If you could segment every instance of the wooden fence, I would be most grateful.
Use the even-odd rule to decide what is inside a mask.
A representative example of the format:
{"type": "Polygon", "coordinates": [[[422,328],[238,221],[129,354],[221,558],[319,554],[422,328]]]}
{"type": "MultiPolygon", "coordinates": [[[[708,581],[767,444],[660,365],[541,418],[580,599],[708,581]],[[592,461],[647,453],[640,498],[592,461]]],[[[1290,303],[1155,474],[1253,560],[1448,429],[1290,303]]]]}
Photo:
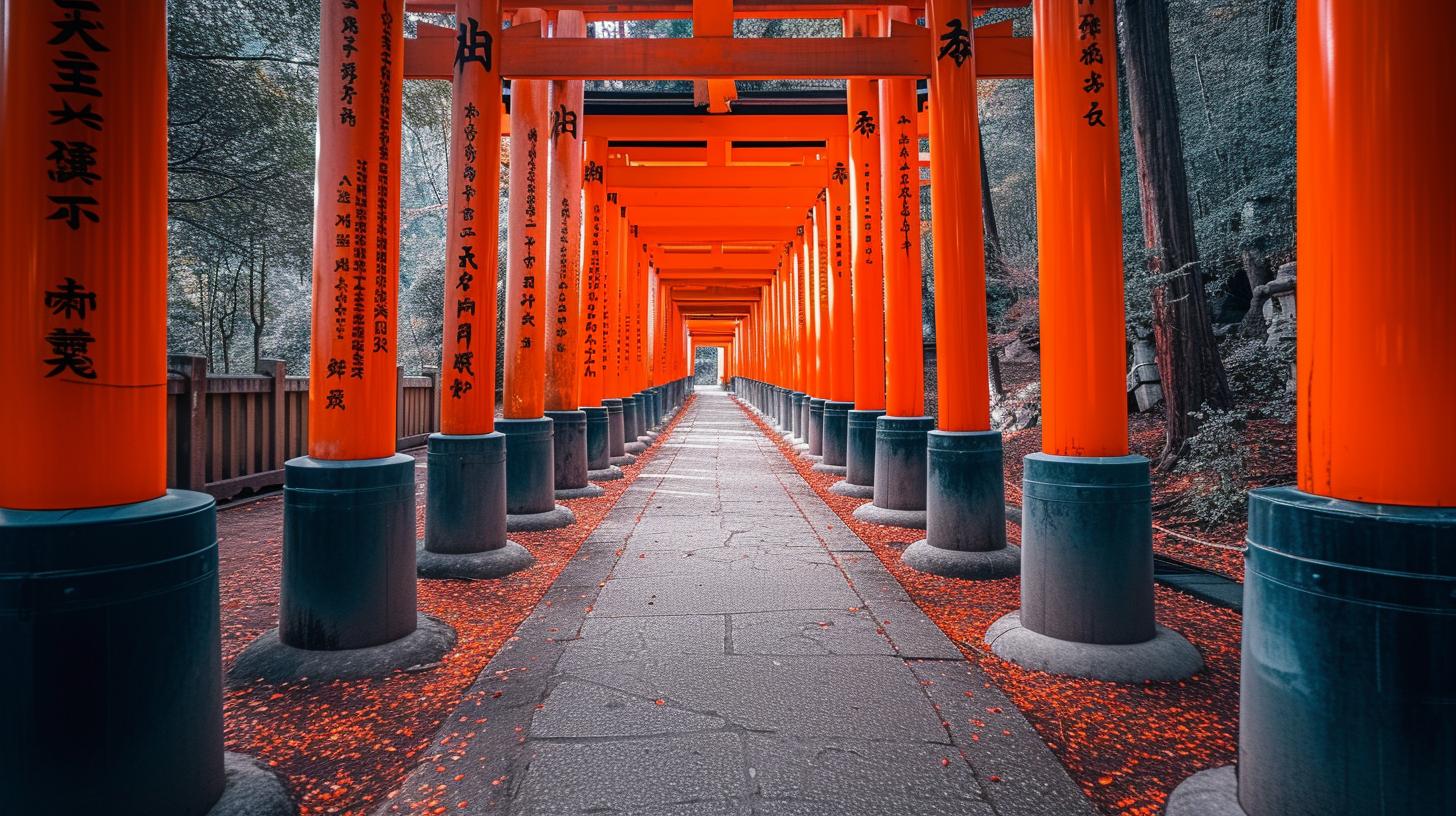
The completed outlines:
{"type": "MultiPolygon", "coordinates": [[[[284,461],[307,453],[308,377],[287,375],[282,360],[261,360],[258,374],[209,374],[204,357],[177,355],[168,357],[168,487],[204,491],[221,500],[283,484],[284,461]]],[[[418,447],[438,428],[440,381],[438,370],[426,369],[425,376],[405,376],[401,368],[397,378],[397,425],[398,449],[418,447]]]]}

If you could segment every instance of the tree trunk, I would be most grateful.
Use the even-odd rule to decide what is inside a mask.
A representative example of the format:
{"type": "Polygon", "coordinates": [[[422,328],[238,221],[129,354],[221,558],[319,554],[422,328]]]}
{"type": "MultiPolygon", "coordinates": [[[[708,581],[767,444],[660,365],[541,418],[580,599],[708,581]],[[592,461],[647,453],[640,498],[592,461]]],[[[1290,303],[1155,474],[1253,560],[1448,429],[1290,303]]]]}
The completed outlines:
{"type": "Polygon", "coordinates": [[[990,188],[984,140],[980,138],[980,129],[978,123],[978,139],[980,139],[979,157],[983,222],[985,237],[986,263],[988,276],[994,276],[1002,272],[1001,243],[990,188]]]}
{"type": "Polygon", "coordinates": [[[1233,402],[1212,329],[1189,204],[1175,84],[1172,72],[1165,0],[1123,0],[1119,5],[1121,41],[1135,145],[1144,235],[1155,283],[1151,295],[1157,358],[1164,393],[1167,421],[1166,443],[1157,466],[1167,468],[1175,463],[1189,437],[1197,432],[1197,421],[1189,414],[1204,407],[1227,408],[1233,402]]]}

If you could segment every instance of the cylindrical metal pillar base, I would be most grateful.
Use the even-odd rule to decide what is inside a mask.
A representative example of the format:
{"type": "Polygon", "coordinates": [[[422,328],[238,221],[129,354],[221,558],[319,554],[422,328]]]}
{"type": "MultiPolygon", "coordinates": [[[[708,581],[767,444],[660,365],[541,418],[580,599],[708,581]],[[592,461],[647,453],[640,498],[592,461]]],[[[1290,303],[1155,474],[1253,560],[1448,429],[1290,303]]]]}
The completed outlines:
{"type": "Polygon", "coordinates": [[[857,498],[870,499],[874,496],[876,431],[878,419],[885,414],[884,410],[867,410],[855,409],[848,412],[846,442],[846,470],[845,479],[831,486],[831,490],[837,494],[857,498]]]}
{"type": "Polygon", "coordinates": [[[454,645],[454,633],[447,624],[416,613],[416,550],[415,459],[405,454],[362,460],[323,460],[300,456],[285,463],[284,522],[279,628],[258,638],[241,653],[230,670],[229,682],[238,685],[256,681],[281,682],[306,677],[317,681],[381,676],[411,665],[437,660],[454,645]]]}
{"type": "Polygon", "coordinates": [[[417,574],[425,578],[496,578],[523,569],[535,561],[527,550],[506,538],[506,442],[504,434],[497,432],[483,435],[430,435],[428,443],[428,474],[425,536],[416,553],[417,574]]]}
{"type": "Polygon", "coordinates": [[[653,411],[651,394],[645,390],[633,394],[637,401],[638,417],[638,441],[646,445],[650,445],[657,435],[651,430],[655,422],[653,411]]]}
{"type": "Polygon", "coordinates": [[[789,411],[788,424],[789,438],[795,442],[803,441],[806,430],[803,420],[804,405],[807,395],[803,392],[790,392],[789,399],[789,411]]]}
{"type": "Polygon", "coordinates": [[[927,433],[934,428],[935,420],[930,417],[900,417],[882,416],[877,419],[873,501],[856,509],[853,515],[860,521],[923,530],[926,523],[926,483],[927,433]]]}
{"type": "Polygon", "coordinates": [[[0,675],[0,807],[12,813],[147,813],[206,814],[224,791],[224,768],[217,545],[213,498],[198,492],[170,491],[159,498],[134,504],[59,511],[0,510],[0,649],[8,666],[0,675]]]}
{"type": "Polygon", "coordinates": [[[825,400],[821,398],[811,398],[808,402],[809,406],[808,447],[806,457],[816,459],[822,457],[823,447],[823,417],[825,400]]]}
{"type": "Polygon", "coordinates": [[[588,482],[587,429],[587,415],[583,410],[571,411],[546,411],[545,415],[553,421],[554,482],[556,499],[592,498],[604,495],[603,489],[588,482]]]}
{"type": "Polygon", "coordinates": [[[621,398],[623,408],[624,428],[624,449],[626,453],[635,455],[644,452],[647,446],[640,440],[642,430],[641,421],[641,413],[638,400],[634,395],[621,398]]]}
{"type": "Polygon", "coordinates": [[[809,444],[811,413],[811,399],[806,392],[797,406],[798,424],[798,432],[796,436],[798,446],[802,451],[807,452],[809,444]]]}
{"type": "Polygon", "coordinates": [[[822,451],[822,460],[813,466],[814,470],[842,476],[846,471],[847,435],[848,412],[853,408],[853,402],[826,400],[824,405],[822,451]]]}
{"type": "Polygon", "coordinates": [[[634,462],[636,457],[625,452],[625,436],[626,432],[624,406],[619,398],[603,399],[603,404],[608,410],[609,465],[625,465],[634,462]]]}
{"type": "Polygon", "coordinates": [[[1237,797],[1248,814],[1456,813],[1456,570],[1456,508],[1405,507],[1341,501],[1284,487],[1250,492],[1243,628],[1237,797]],[[1359,784],[1351,784],[1352,769],[1358,769],[1359,784]]]}
{"type": "Polygon", "coordinates": [[[554,446],[554,424],[551,417],[495,420],[497,429],[506,436],[507,465],[507,529],[511,531],[527,531],[553,529],[569,525],[575,520],[570,509],[555,503],[554,446]]]}
{"type": "Polygon", "coordinates": [[[955,432],[932,430],[927,435],[926,538],[912,544],[901,556],[904,563],[920,571],[947,577],[970,579],[996,579],[1018,574],[1021,549],[1007,546],[1006,538],[1001,435],[999,431],[955,432]]]}
{"type": "Polygon", "coordinates": [[[610,419],[608,409],[604,406],[591,406],[582,409],[586,416],[586,454],[588,471],[607,469],[610,465],[610,419]]]}
{"type": "Polygon", "coordinates": [[[1202,668],[1201,654],[1180,635],[1156,625],[1154,620],[1149,469],[1142,456],[1071,457],[1034,453],[1024,458],[1022,549],[1022,608],[994,623],[985,640],[999,656],[1025,667],[1053,673],[1124,682],[1182,679],[1202,668]]]}

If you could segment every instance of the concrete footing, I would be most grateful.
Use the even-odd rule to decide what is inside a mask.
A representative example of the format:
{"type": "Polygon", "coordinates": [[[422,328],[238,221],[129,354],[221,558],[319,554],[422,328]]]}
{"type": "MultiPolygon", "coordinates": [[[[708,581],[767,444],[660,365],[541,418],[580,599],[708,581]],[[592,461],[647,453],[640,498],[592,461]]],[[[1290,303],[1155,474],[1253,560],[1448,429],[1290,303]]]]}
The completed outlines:
{"type": "Polygon", "coordinates": [[[497,578],[528,566],[534,561],[525,549],[507,539],[506,435],[497,432],[484,435],[431,435],[428,442],[428,471],[425,536],[416,553],[416,572],[423,578],[497,578]]]}
{"type": "Polygon", "coordinates": [[[566,526],[574,522],[574,514],[567,508],[555,503],[553,420],[549,417],[522,419],[500,419],[496,421],[496,428],[506,436],[507,466],[507,530],[513,532],[547,530],[566,526]]]}
{"type": "Polygon", "coordinates": [[[926,435],[926,537],[912,544],[901,556],[904,563],[922,572],[963,579],[999,579],[1019,573],[1020,549],[1007,546],[1006,537],[1001,434],[997,431],[959,432],[932,430],[926,435]]]}
{"type": "Polygon", "coordinates": [[[413,629],[408,634],[389,642],[362,648],[327,650],[297,648],[281,641],[279,629],[270,630],[256,640],[238,656],[229,674],[229,685],[243,686],[256,682],[280,683],[305,679],[317,683],[341,680],[384,677],[395,671],[436,663],[455,645],[455,632],[448,624],[431,616],[415,613],[412,617],[413,629]]]}
{"type": "Polygon", "coordinates": [[[604,495],[604,490],[588,483],[587,416],[584,410],[569,411],[548,411],[544,414],[553,421],[553,457],[555,499],[593,498],[604,495]]]}
{"type": "Polygon", "coordinates": [[[418,577],[429,579],[490,579],[503,577],[531,566],[536,561],[530,552],[516,542],[507,540],[504,545],[485,551],[465,553],[438,553],[429,551],[424,542],[420,543],[416,555],[418,577]]]}
{"type": "Polygon", "coordinates": [[[1238,781],[1235,766],[1224,766],[1203,771],[1191,776],[1173,790],[1165,805],[1164,816],[1249,816],[1238,802],[1238,781]]]}
{"type": "Polygon", "coordinates": [[[995,654],[1024,668],[1050,673],[1125,683],[1181,680],[1201,670],[1203,666],[1201,655],[1184,637],[1156,623],[1153,638],[1135,643],[1088,643],[1058,639],[1034,631],[1023,625],[1019,609],[998,619],[987,631],[985,641],[995,654]]]}
{"type": "Polygon", "coordinates": [[[865,522],[923,530],[926,523],[926,434],[934,428],[935,420],[930,417],[902,417],[880,416],[876,421],[874,476],[872,503],[856,509],[854,516],[865,522]]]}
{"type": "Polygon", "coordinates": [[[624,473],[619,467],[609,464],[605,468],[589,470],[588,475],[589,480],[594,482],[611,481],[620,479],[624,477],[624,473]]]}
{"type": "Polygon", "coordinates": [[[222,795],[205,816],[292,816],[297,813],[297,806],[291,801],[286,785],[281,776],[261,761],[246,755],[229,752],[224,755],[223,764],[225,783],[222,795]]]}
{"type": "Polygon", "coordinates": [[[126,505],[51,511],[0,509],[0,651],[8,665],[0,674],[0,811],[17,814],[204,813],[225,792],[217,541],[213,497],[188,491],[169,491],[155,499],[126,505]]]}
{"type": "Polygon", "coordinates": [[[1121,682],[1180,679],[1202,669],[1201,655],[1181,636],[1154,623],[1149,470],[1147,460],[1139,456],[1103,457],[1069,457],[1035,453],[1024,459],[1022,546],[1022,607],[991,626],[985,641],[999,656],[1025,667],[1054,673],[1121,682]]]}

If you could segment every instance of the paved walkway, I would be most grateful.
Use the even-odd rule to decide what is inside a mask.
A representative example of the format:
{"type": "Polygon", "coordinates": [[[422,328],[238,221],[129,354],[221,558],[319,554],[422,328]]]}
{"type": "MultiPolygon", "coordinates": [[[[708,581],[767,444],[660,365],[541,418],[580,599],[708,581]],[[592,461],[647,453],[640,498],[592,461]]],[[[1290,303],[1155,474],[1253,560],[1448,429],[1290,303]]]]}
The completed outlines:
{"type": "Polygon", "coordinates": [[[856,816],[860,814],[1037,814],[1091,814],[1090,806],[1012,704],[984,680],[913,603],[863,543],[835,516],[727,394],[701,389],[697,401],[650,464],[471,689],[389,811],[445,805],[451,813],[856,816]]]}

